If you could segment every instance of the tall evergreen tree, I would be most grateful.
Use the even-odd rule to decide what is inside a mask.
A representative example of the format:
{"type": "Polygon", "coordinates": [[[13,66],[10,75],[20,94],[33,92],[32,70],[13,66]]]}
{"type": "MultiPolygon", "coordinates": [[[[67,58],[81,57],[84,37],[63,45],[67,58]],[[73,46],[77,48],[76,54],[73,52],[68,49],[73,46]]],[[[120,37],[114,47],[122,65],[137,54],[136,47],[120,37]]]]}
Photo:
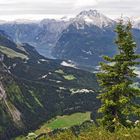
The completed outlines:
{"type": "Polygon", "coordinates": [[[116,127],[120,125],[127,126],[128,126],[127,121],[127,120],[131,120],[131,116],[136,112],[137,112],[137,108],[139,105],[135,103],[138,93],[139,95],[139,90],[135,88],[132,86],[133,82],[137,75],[134,71],[134,66],[138,65],[140,63],[136,62],[136,59],[140,58],[140,55],[135,54],[136,44],[134,40],[131,32],[132,28],[131,22],[128,22],[127,25],[123,25],[123,20],[120,20],[120,21],[116,28],[115,32],[117,33],[117,37],[115,41],[115,42],[118,47],[118,54],[111,58],[107,56],[104,56],[104,58],[107,62],[108,63],[104,63],[104,62],[100,64],[101,68],[101,72],[97,74],[98,79],[101,87],[101,94],[97,97],[101,100],[102,104],[99,110],[99,111],[102,115],[101,121],[104,126],[110,131],[114,131],[116,127]]]}

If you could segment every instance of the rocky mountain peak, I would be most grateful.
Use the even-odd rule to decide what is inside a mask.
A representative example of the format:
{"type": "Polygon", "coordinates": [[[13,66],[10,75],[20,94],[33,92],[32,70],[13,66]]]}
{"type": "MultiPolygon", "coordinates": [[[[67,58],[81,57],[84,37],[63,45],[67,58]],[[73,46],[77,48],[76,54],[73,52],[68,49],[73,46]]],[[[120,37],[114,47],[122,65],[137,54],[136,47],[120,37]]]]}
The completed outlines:
{"type": "Polygon", "coordinates": [[[100,13],[96,10],[91,10],[93,9],[89,10],[85,10],[80,12],[81,13],[76,16],[78,17],[87,16],[92,17],[90,16],[99,17],[100,15],[100,13]]]}
{"type": "Polygon", "coordinates": [[[109,18],[102,14],[96,10],[92,10],[93,9],[89,10],[86,10],[79,13],[74,20],[77,24],[77,22],[79,23],[83,23],[83,21],[88,25],[93,25],[97,26],[101,28],[108,27],[112,27],[110,26],[114,25],[115,22],[109,18]]]}

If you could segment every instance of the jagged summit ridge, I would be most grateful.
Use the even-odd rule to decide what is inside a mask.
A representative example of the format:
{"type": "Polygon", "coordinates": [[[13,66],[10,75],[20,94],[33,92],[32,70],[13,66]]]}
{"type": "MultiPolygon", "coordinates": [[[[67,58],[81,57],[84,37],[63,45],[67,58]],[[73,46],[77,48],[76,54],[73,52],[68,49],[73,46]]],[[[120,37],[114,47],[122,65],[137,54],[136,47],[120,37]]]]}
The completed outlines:
{"type": "Polygon", "coordinates": [[[100,13],[96,10],[91,10],[93,9],[89,10],[85,10],[80,12],[77,16],[77,17],[82,16],[96,16],[96,17],[100,16],[100,13]]]}
{"type": "Polygon", "coordinates": [[[76,17],[75,19],[74,17],[74,21],[80,23],[84,22],[85,24],[90,25],[94,25],[100,27],[100,28],[109,27],[113,26],[115,23],[116,22],[102,14],[96,10],[92,10],[92,9],[90,10],[85,10],[79,13],[76,17]]]}

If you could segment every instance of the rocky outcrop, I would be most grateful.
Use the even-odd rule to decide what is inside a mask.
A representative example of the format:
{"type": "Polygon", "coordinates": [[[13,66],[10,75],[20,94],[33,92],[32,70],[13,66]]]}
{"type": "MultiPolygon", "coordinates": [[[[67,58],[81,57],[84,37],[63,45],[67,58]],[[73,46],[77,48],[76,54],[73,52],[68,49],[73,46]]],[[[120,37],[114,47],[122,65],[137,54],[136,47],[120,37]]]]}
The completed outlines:
{"type": "Polygon", "coordinates": [[[7,98],[6,92],[3,86],[1,80],[0,82],[0,103],[3,107],[4,105],[4,107],[7,112],[7,113],[10,117],[16,126],[16,127],[21,128],[24,126],[21,118],[21,114],[19,110],[10,102],[7,98]]]}

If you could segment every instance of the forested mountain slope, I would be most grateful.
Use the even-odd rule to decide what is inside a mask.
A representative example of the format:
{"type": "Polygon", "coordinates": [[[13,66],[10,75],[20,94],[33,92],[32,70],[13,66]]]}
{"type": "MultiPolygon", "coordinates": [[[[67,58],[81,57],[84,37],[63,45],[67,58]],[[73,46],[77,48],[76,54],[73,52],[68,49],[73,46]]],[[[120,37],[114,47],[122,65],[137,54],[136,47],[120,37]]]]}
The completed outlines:
{"type": "Polygon", "coordinates": [[[99,103],[96,98],[96,90],[98,87],[95,76],[94,74],[74,68],[66,67],[61,65],[62,61],[47,59],[39,55],[33,47],[27,44],[17,45],[6,36],[0,35],[0,105],[0,139],[8,140],[13,136],[23,133],[28,132],[28,130],[37,128],[39,124],[57,115],[67,114],[75,112],[82,112],[96,110],[99,103]]]}

